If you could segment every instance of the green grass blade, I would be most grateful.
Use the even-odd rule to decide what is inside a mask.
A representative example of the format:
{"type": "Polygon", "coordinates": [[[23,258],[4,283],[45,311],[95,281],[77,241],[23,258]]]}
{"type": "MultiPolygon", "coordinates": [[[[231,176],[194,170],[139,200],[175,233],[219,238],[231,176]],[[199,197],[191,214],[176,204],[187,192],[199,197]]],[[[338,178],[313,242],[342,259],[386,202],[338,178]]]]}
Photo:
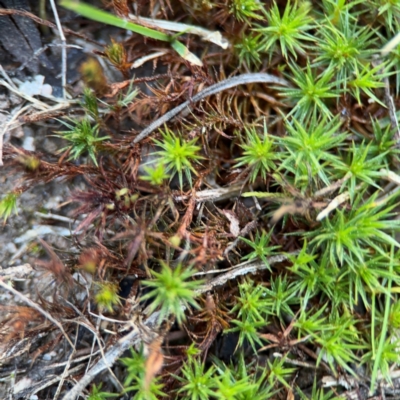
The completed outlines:
{"type": "Polygon", "coordinates": [[[200,59],[188,50],[187,47],[169,35],[134,23],[120,18],[114,15],[87,4],[70,0],[62,0],[60,5],[85,17],[92,20],[125,29],[130,30],[143,36],[162,41],[169,42],[174,50],[182,57],[186,60],[196,65],[201,66],[203,65],[200,59]]]}
{"type": "Polygon", "coordinates": [[[167,34],[145,27],[138,25],[128,21],[122,19],[114,15],[87,4],[74,1],[75,0],[64,0],[60,2],[60,5],[85,17],[92,20],[114,26],[121,28],[130,30],[134,32],[153,39],[170,42],[170,38],[167,34]]]}

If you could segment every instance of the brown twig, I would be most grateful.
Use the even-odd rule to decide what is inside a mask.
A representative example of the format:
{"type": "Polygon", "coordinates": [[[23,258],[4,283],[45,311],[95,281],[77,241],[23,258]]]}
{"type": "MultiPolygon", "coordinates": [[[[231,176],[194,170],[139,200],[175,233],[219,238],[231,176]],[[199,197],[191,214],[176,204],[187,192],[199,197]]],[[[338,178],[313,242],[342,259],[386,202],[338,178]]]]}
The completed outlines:
{"type": "MultiPolygon", "coordinates": [[[[29,18],[39,24],[47,26],[54,29],[57,29],[57,25],[51,22],[38,17],[30,12],[24,10],[14,9],[0,9],[0,15],[17,15],[29,18]]],[[[63,32],[80,38],[92,43],[98,44],[98,42],[89,38],[86,36],[70,29],[63,27],[63,32]]]]}
{"type": "Polygon", "coordinates": [[[275,84],[285,86],[289,86],[289,83],[283,79],[267,73],[248,73],[229,78],[224,80],[204,89],[188,100],[168,112],[152,123],[137,136],[131,143],[132,146],[147,137],[155,130],[176,116],[186,108],[199,101],[200,101],[209,96],[214,95],[226,90],[243,84],[260,83],[264,83],[275,84]]]}

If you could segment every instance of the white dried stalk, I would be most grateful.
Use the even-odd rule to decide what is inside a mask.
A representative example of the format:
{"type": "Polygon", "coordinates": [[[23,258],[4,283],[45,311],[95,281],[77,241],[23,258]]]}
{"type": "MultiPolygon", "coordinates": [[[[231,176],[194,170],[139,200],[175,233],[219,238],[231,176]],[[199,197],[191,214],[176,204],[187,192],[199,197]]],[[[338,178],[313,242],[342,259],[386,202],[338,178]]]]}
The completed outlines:
{"type": "Polygon", "coordinates": [[[228,40],[222,36],[219,31],[212,31],[205,29],[201,27],[170,21],[147,18],[143,17],[139,17],[129,13],[129,18],[133,21],[141,25],[151,28],[156,28],[176,32],[192,34],[199,36],[204,40],[215,44],[219,46],[224,49],[228,48],[230,44],[228,40]]]}
{"type": "Polygon", "coordinates": [[[335,210],[338,206],[346,201],[350,198],[350,196],[348,192],[346,192],[339,195],[332,200],[325,209],[320,212],[317,216],[316,221],[320,221],[328,216],[331,211],[335,210]]]}

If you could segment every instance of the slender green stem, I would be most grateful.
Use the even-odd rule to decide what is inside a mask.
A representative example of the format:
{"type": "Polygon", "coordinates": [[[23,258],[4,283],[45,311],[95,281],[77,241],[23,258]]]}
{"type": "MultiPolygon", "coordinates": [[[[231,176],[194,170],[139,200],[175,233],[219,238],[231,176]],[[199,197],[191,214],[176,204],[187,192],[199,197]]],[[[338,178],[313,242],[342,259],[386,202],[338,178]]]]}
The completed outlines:
{"type": "Polygon", "coordinates": [[[372,302],[371,307],[371,334],[372,354],[372,360],[375,360],[376,353],[375,342],[375,321],[376,301],[376,293],[372,293],[372,297],[371,302],[372,302]]]}
{"type": "Polygon", "coordinates": [[[394,253],[394,247],[392,243],[391,247],[389,269],[389,275],[386,294],[384,315],[382,327],[380,335],[379,345],[376,354],[372,373],[371,380],[370,388],[370,392],[373,392],[378,373],[378,368],[379,368],[383,350],[385,343],[388,327],[388,323],[390,311],[391,295],[391,289],[392,281],[391,277],[393,273],[394,253]]]}

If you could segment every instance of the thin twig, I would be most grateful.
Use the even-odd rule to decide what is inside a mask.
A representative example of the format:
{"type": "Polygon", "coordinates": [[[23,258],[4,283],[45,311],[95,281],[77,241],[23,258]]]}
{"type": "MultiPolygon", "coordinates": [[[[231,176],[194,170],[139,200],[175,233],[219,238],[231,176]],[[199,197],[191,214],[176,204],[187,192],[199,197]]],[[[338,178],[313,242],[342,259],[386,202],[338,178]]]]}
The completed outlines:
{"type": "MultiPolygon", "coordinates": [[[[262,208],[256,196],[253,196],[252,198],[255,204],[256,208],[258,211],[262,211],[262,208]]],[[[249,188],[251,192],[254,192],[253,186],[251,185],[249,185],[249,188]]]]}
{"type": "MultiPolygon", "coordinates": [[[[24,106],[14,113],[14,114],[11,118],[9,117],[7,122],[1,127],[0,134],[0,166],[3,166],[3,138],[7,131],[21,113],[28,109],[29,109],[30,106],[24,106]]],[[[1,79],[0,80],[0,85],[2,85],[6,87],[11,91],[19,93],[18,89],[17,89],[12,85],[11,85],[7,82],[1,79]]]]}
{"type": "Polygon", "coordinates": [[[396,193],[400,190],[400,186],[398,186],[383,196],[378,198],[375,202],[374,201],[375,206],[379,206],[385,203],[388,199],[392,198],[395,194],[396,193]]]}
{"type": "MultiPolygon", "coordinates": [[[[0,85],[5,87],[9,90],[15,93],[19,96],[32,103],[32,106],[42,111],[53,111],[54,107],[31,96],[21,91],[13,86],[8,84],[5,80],[0,79],[0,85]]],[[[57,111],[63,107],[67,108],[71,104],[77,101],[71,101],[62,99],[62,100],[49,96],[50,99],[60,104],[60,106],[57,106],[57,111]]]]}
{"type": "Polygon", "coordinates": [[[89,310],[89,314],[101,320],[102,320],[114,323],[125,324],[129,321],[127,320],[118,320],[106,317],[102,315],[99,315],[94,313],[89,310]]]}
{"type": "MultiPolygon", "coordinates": [[[[16,15],[32,19],[34,21],[39,24],[50,27],[50,28],[55,29],[58,27],[55,24],[49,21],[42,19],[35,15],[25,10],[15,9],[0,9],[0,16],[5,15],[16,15]]],[[[74,36],[82,39],[88,42],[98,45],[98,42],[80,33],[68,28],[63,27],[63,32],[74,36]]]]}
{"type": "MultiPolygon", "coordinates": [[[[92,356],[97,355],[99,351],[105,362],[105,368],[107,368],[109,372],[114,378],[117,382],[119,382],[110,367],[112,364],[108,365],[106,360],[105,358],[106,354],[102,343],[101,342],[101,338],[97,331],[85,317],[83,317],[87,320],[85,322],[81,321],[78,319],[71,320],[65,319],[62,321],[67,322],[74,322],[85,327],[87,329],[93,333],[94,337],[94,339],[98,341],[97,342],[99,346],[99,350],[95,352],[93,352],[94,347],[91,348],[91,353],[88,358],[90,359],[88,365],[90,364],[92,356]]],[[[122,391],[123,387],[121,383],[120,387],[122,391]]]]}
{"type": "Polygon", "coordinates": [[[234,266],[227,268],[221,269],[217,269],[205,271],[198,272],[193,274],[193,276],[202,276],[214,274],[220,274],[224,272],[232,271],[236,269],[241,268],[250,264],[252,264],[255,262],[252,260],[248,261],[246,261],[234,266]]]}
{"type": "Polygon", "coordinates": [[[384,97],[385,103],[388,108],[389,112],[391,127],[395,132],[393,136],[396,142],[396,145],[399,146],[400,142],[400,129],[397,118],[395,106],[392,95],[391,96],[390,90],[390,86],[389,79],[387,76],[383,78],[384,85],[384,91],[385,95],[384,97]]]}
{"type": "Polygon", "coordinates": [[[204,89],[188,100],[168,112],[152,123],[137,136],[131,143],[131,146],[139,142],[151,134],[155,130],[173,118],[186,108],[199,101],[200,101],[209,96],[214,95],[226,90],[243,84],[260,83],[266,83],[289,86],[289,83],[283,79],[267,73],[248,73],[229,78],[224,80],[204,89]]]}
{"type": "Polygon", "coordinates": [[[315,369],[318,367],[314,364],[294,359],[290,359],[279,353],[276,352],[272,355],[276,358],[284,359],[285,363],[297,366],[297,367],[301,367],[313,369],[315,369]]]}
{"type": "Polygon", "coordinates": [[[316,218],[317,221],[320,221],[328,216],[330,212],[331,212],[337,208],[344,202],[348,200],[350,196],[349,192],[345,192],[335,197],[328,205],[328,206],[319,213],[316,218]]]}
{"type": "MultiPolygon", "coordinates": [[[[42,369],[46,371],[59,368],[64,366],[70,362],[68,360],[66,361],[52,364],[48,366],[43,366],[42,369]]],[[[71,365],[73,362],[74,364],[79,363],[89,358],[94,355],[92,354],[86,354],[86,355],[76,358],[71,361],[71,365]]],[[[93,354],[98,355],[100,352],[100,350],[98,350],[93,354]]]]}
{"type": "Polygon", "coordinates": [[[392,171],[387,171],[383,169],[380,170],[380,171],[382,175],[381,177],[397,185],[397,187],[386,193],[375,201],[375,205],[378,206],[382,204],[383,204],[397,192],[400,190],[400,176],[395,173],[392,171]]]}
{"type": "Polygon", "coordinates": [[[313,197],[323,197],[328,195],[334,191],[341,187],[344,182],[351,178],[352,174],[351,173],[347,173],[344,177],[340,179],[328,186],[315,192],[313,197]]]}
{"type": "MultiPolygon", "coordinates": [[[[18,127],[18,125],[14,126],[13,125],[15,121],[17,121],[19,116],[30,108],[30,106],[29,105],[21,108],[16,111],[8,120],[3,126],[0,132],[0,166],[3,166],[3,159],[2,161],[3,155],[4,135],[6,134],[7,130],[12,130],[18,127]]],[[[1,85],[1,81],[0,79],[0,83],[1,85]]]]}
{"type": "Polygon", "coordinates": [[[268,258],[268,264],[266,264],[262,261],[253,262],[243,266],[238,266],[234,269],[224,274],[219,276],[208,282],[199,289],[196,293],[204,293],[211,290],[215,287],[220,286],[224,284],[229,280],[233,279],[239,276],[249,274],[253,274],[259,271],[266,269],[271,265],[282,262],[288,259],[292,255],[297,255],[299,252],[293,252],[291,253],[273,256],[268,258]]]}
{"type": "Polygon", "coordinates": [[[15,88],[16,89],[17,89],[14,83],[11,79],[7,73],[4,69],[2,65],[0,63],[0,71],[2,75],[10,85],[11,86],[15,88]]]}
{"type": "MultiPolygon", "coordinates": [[[[243,184],[241,183],[239,184],[230,186],[204,190],[195,192],[195,201],[197,202],[214,201],[212,202],[220,201],[234,197],[238,196],[243,189],[243,184]]],[[[178,202],[187,200],[191,197],[190,193],[189,195],[184,195],[174,196],[174,200],[178,202]]]]}
{"type": "MultiPolygon", "coordinates": [[[[390,84],[388,76],[384,74],[383,60],[379,57],[375,57],[373,64],[376,65],[383,65],[379,72],[384,75],[383,79],[384,87],[384,100],[385,104],[388,109],[391,128],[395,131],[393,137],[396,143],[395,146],[399,148],[400,142],[400,129],[397,118],[395,106],[392,96],[390,92],[390,84]]],[[[387,54],[383,48],[380,53],[383,55],[387,54]]]]}
{"type": "Polygon", "coordinates": [[[60,394],[66,377],[71,365],[72,360],[76,352],[76,347],[78,336],[78,324],[77,327],[77,331],[76,329],[74,348],[71,352],[64,369],[59,383],[56,392],[54,396],[54,400],[57,400],[60,394]]]}
{"type": "MultiPolygon", "coordinates": [[[[48,49],[52,47],[64,47],[64,44],[60,43],[62,44],[54,43],[56,44],[48,44],[35,51],[33,55],[19,67],[15,70],[17,71],[21,71],[34,60],[40,55],[48,49]]],[[[81,50],[84,50],[83,47],[76,45],[65,45],[66,48],[73,48],[81,50]]]]}
{"type": "MultiPolygon", "coordinates": [[[[32,396],[36,393],[50,386],[59,381],[62,377],[60,376],[56,376],[53,378],[51,378],[43,383],[42,382],[38,384],[38,386],[34,388],[34,389],[30,395],[32,396]]],[[[70,375],[74,375],[75,374],[80,370],[82,369],[84,365],[82,364],[81,364],[69,370],[70,375]]]]}
{"type": "Polygon", "coordinates": [[[63,97],[65,100],[66,96],[66,86],[67,80],[66,82],[67,64],[67,52],[66,41],[62,27],[59,18],[55,2],[54,0],[50,0],[51,5],[53,12],[53,13],[57,27],[60,37],[62,44],[62,83],[63,97]]]}
{"type": "MultiPolygon", "coordinates": [[[[93,342],[91,350],[92,354],[94,350],[94,343],[96,338],[103,359],[105,359],[105,353],[103,345],[101,342],[101,338],[99,334],[98,333],[98,329],[102,320],[98,319],[96,327],[91,329],[94,334],[93,342]]],[[[106,362],[106,367],[110,373],[110,374],[118,383],[120,387],[120,390],[123,390],[123,386],[113,372],[108,364],[106,362]]],[[[89,289],[87,285],[85,287],[87,294],[89,297],[89,289]]],[[[88,325],[90,323],[88,319],[80,312],[79,313],[84,318],[88,321],[88,325]]],[[[89,313],[91,312],[90,309],[90,305],[89,303],[88,308],[89,313]]],[[[88,365],[89,367],[91,360],[90,358],[88,365]]],[[[86,371],[87,373],[87,368],[86,371]]]]}
{"type": "Polygon", "coordinates": [[[72,224],[76,224],[81,221],[78,220],[63,216],[55,214],[49,213],[48,214],[39,212],[34,212],[34,215],[41,218],[48,219],[52,219],[52,220],[64,222],[72,224]]]}
{"type": "MultiPolygon", "coordinates": [[[[119,357],[127,350],[141,340],[141,336],[139,330],[135,329],[126,336],[122,338],[108,350],[105,354],[81,379],[64,397],[63,400],[75,400],[78,395],[82,392],[87,385],[91,383],[94,378],[100,373],[114,364],[119,357]]],[[[148,326],[156,326],[159,315],[159,311],[149,317],[145,323],[148,326]]]]}

